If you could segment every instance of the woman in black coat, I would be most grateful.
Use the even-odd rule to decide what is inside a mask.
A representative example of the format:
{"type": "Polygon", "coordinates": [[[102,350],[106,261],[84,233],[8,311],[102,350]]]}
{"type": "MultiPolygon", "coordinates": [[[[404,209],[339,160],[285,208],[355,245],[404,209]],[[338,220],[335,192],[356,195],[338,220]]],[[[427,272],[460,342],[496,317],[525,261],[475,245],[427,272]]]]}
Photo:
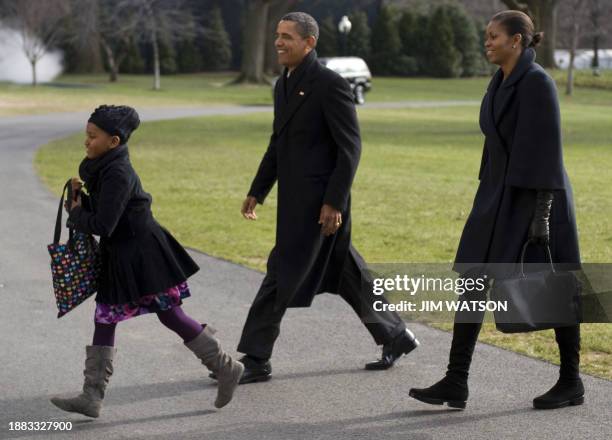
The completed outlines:
{"type": "Polygon", "coordinates": [[[52,402],[61,409],[98,418],[107,384],[113,372],[114,336],[117,323],[146,313],[156,313],[161,323],[179,335],[187,347],[219,378],[218,393],[215,406],[219,408],[229,403],[244,369],[243,365],[224,353],[211,328],[187,316],[181,308],[182,300],[190,295],[186,279],[200,269],[171,234],[156,222],[151,211],[152,198],[142,188],[139,178],[129,160],[127,141],[140,122],[135,110],[126,106],[100,106],[91,116],[87,125],[85,147],[88,155],[81,164],[79,171],[89,195],[82,193],[79,179],[73,179],[73,193],[77,195],[69,204],[70,213],[68,223],[79,232],[100,236],[101,273],[98,278],[98,293],[96,298],[95,325],[92,345],[86,347],[85,380],[82,393],[72,398],[52,397],[52,402]]]}
{"type": "MultiPolygon", "coordinates": [[[[483,100],[480,113],[480,127],[486,137],[479,175],[480,183],[460,241],[454,269],[464,277],[502,276],[519,261],[522,247],[527,240],[532,241],[524,258],[527,263],[546,263],[545,244],[550,244],[553,262],[568,270],[580,269],[580,261],[572,189],[563,164],[559,108],[555,83],[540,65],[535,63],[535,49],[542,37],[542,33],[535,33],[532,21],[526,14],[516,11],[504,11],[494,16],[487,27],[485,48],[488,59],[500,67],[493,77],[483,100]]],[[[445,378],[427,389],[410,389],[410,396],[427,403],[447,405],[464,409],[468,395],[467,378],[473,352],[481,326],[482,314],[468,316],[456,314],[448,369],[445,378]]],[[[533,401],[534,408],[555,408],[583,403],[584,390],[579,374],[579,326],[555,328],[560,354],[560,378],[553,388],[533,401]]]]}

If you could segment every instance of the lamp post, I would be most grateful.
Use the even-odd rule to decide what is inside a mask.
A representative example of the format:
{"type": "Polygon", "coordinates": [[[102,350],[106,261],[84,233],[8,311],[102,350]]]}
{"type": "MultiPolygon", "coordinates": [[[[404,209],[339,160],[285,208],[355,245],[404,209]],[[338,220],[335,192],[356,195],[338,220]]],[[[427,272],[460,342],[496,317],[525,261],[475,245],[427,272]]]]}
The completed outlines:
{"type": "Polygon", "coordinates": [[[346,52],[347,38],[350,31],[352,27],[352,24],[347,16],[345,14],[340,20],[338,24],[338,29],[341,35],[342,42],[342,46],[341,55],[346,57],[346,52]]]}

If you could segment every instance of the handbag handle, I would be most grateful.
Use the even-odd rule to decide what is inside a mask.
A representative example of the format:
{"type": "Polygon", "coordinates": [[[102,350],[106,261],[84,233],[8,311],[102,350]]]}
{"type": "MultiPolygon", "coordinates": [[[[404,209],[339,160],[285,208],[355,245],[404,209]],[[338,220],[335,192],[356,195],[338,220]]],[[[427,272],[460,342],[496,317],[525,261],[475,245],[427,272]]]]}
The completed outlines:
{"type": "MultiPolygon", "coordinates": [[[[72,189],[71,178],[64,186],[60,199],[54,232],[53,243],[58,244],[61,236],[62,220],[62,215],[65,196],[67,192],[67,196],[66,200],[70,203],[69,209],[71,207],[73,198],[72,189]]],[[[73,232],[71,228],[69,228],[69,240],[73,239],[72,238],[73,232]]]]}
{"type": "MultiPolygon", "coordinates": [[[[522,249],[521,256],[520,265],[521,263],[521,277],[525,277],[524,266],[524,258],[528,245],[533,242],[531,240],[527,240],[522,249]]],[[[554,274],[556,272],[552,259],[550,248],[548,244],[546,244],[545,247],[546,253],[549,259],[551,270],[554,274]]]]}

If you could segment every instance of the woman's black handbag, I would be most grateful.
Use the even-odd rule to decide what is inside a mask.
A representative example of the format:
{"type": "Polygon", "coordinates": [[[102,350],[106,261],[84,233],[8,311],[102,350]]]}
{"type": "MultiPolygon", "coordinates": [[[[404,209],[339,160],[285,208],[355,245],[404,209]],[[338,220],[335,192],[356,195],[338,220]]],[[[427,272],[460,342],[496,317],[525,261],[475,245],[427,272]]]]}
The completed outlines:
{"type": "Polygon", "coordinates": [[[51,266],[54,290],[59,318],[72,310],[91,296],[97,291],[97,281],[100,270],[100,262],[98,244],[93,236],[69,229],[69,240],[65,243],[60,243],[60,239],[62,223],[62,211],[64,203],[64,197],[67,192],[68,205],[72,202],[71,181],[68,181],[65,185],[60,199],[52,245],[47,245],[51,258],[51,266]]]}
{"type": "Polygon", "coordinates": [[[550,270],[524,273],[524,256],[530,241],[527,241],[522,249],[519,274],[506,278],[496,279],[491,290],[491,300],[505,302],[507,306],[507,311],[500,310],[500,306],[495,309],[494,314],[497,329],[504,333],[517,333],[534,331],[566,326],[577,325],[581,320],[581,283],[572,272],[555,270],[549,246],[545,245],[550,264],[550,270]]]}

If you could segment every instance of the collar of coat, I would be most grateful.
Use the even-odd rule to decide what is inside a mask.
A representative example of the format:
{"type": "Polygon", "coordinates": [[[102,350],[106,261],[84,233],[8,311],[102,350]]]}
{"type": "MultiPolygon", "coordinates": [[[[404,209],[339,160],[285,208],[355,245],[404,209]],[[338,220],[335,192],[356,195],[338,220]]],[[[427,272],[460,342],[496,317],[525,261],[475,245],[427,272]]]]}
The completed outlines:
{"type": "Polygon", "coordinates": [[[503,72],[500,67],[496,73],[490,85],[496,84],[497,81],[501,82],[500,87],[507,88],[516,84],[533,64],[537,55],[533,48],[525,48],[521,54],[514,68],[507,79],[503,81],[503,72]]]}
{"type": "Polygon", "coordinates": [[[299,82],[304,73],[312,63],[314,61],[317,59],[317,52],[313,49],[307,54],[299,65],[289,74],[289,70],[285,67],[283,71],[283,77],[284,79],[292,82],[295,81],[299,82]]]}
{"type": "Polygon", "coordinates": [[[535,60],[535,50],[532,48],[528,48],[523,51],[509,77],[503,82],[503,72],[501,68],[495,73],[489,84],[485,98],[480,121],[481,129],[486,136],[491,136],[496,139],[497,143],[504,146],[506,152],[508,148],[499,133],[497,127],[506,112],[515,92],[515,87],[527,72],[533,65],[535,60]],[[493,102],[497,92],[497,98],[494,109],[493,102]]]}
{"type": "Polygon", "coordinates": [[[82,180],[83,180],[88,191],[94,191],[101,171],[106,168],[109,164],[118,160],[123,160],[129,157],[128,147],[127,144],[121,144],[101,157],[94,159],[85,158],[81,163],[79,169],[79,174],[82,180]]]}
{"type": "Polygon", "coordinates": [[[283,74],[282,81],[289,81],[286,92],[288,96],[285,96],[284,84],[277,88],[275,94],[275,115],[273,127],[276,135],[280,133],[290,120],[297,110],[308,97],[312,89],[312,83],[317,75],[316,67],[321,65],[318,63],[316,51],[312,50],[304,59],[300,65],[291,73],[290,78],[286,78],[288,69],[284,69],[283,74]]]}

